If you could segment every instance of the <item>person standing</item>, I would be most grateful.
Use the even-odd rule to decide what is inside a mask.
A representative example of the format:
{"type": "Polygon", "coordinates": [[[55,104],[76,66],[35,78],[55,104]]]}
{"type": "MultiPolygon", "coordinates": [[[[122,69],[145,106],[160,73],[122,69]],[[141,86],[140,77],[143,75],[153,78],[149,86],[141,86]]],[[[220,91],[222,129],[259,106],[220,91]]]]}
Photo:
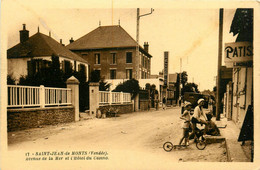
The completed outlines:
{"type": "Polygon", "coordinates": [[[166,110],[166,99],[164,95],[163,100],[163,109],[166,110]]]}
{"type": "Polygon", "coordinates": [[[181,139],[179,143],[180,146],[183,140],[184,138],[185,140],[185,145],[188,146],[189,146],[189,135],[190,119],[190,112],[192,105],[190,102],[186,102],[184,106],[185,108],[185,109],[181,117],[179,118],[181,119],[185,120],[184,121],[182,128],[183,128],[183,137],[181,139]]]}

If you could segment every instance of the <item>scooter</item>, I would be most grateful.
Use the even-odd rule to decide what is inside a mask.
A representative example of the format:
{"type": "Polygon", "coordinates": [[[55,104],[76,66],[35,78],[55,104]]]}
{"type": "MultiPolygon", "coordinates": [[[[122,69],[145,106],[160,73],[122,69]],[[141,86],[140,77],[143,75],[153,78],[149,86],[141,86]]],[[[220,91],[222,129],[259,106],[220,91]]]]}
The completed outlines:
{"type": "MultiPolygon", "coordinates": [[[[197,137],[195,141],[197,149],[202,150],[204,150],[205,149],[207,144],[205,139],[203,135],[203,130],[197,130],[195,136],[196,134],[196,138],[197,137]]],[[[163,149],[167,152],[169,152],[173,150],[174,149],[181,148],[185,147],[183,148],[187,148],[187,145],[174,145],[170,142],[168,141],[163,144],[163,149]]]]}

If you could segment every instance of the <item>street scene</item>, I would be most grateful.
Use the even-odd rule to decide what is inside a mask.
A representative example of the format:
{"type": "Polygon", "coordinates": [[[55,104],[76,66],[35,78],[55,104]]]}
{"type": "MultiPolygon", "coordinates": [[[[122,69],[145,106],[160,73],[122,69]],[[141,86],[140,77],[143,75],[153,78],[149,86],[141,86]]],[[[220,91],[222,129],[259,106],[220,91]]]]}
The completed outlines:
{"type": "Polygon", "coordinates": [[[145,112],[140,112],[128,114],[124,114],[117,117],[102,119],[90,119],[82,118],[83,120],[77,123],[64,124],[55,126],[50,126],[15,132],[9,133],[9,151],[20,150],[30,151],[33,150],[37,151],[56,150],[63,150],[68,148],[72,148],[76,150],[104,150],[110,152],[108,157],[110,161],[119,161],[115,154],[114,156],[114,151],[124,151],[126,156],[131,154],[132,150],[141,154],[137,157],[147,157],[154,161],[187,162],[187,161],[198,162],[227,162],[226,151],[224,141],[217,143],[208,144],[204,151],[197,149],[194,142],[190,142],[190,147],[177,149],[170,152],[164,152],[163,145],[167,140],[177,145],[182,136],[180,114],[180,107],[166,109],[164,110],[145,112]]]}
{"type": "Polygon", "coordinates": [[[254,40],[254,14],[257,8],[225,8],[221,7],[209,8],[159,8],[147,7],[121,8],[112,2],[111,7],[99,8],[82,7],[78,8],[48,8],[38,4],[21,4],[11,0],[4,5],[6,13],[3,18],[6,23],[3,27],[6,32],[6,47],[5,52],[6,68],[3,72],[7,80],[3,85],[5,92],[3,96],[4,107],[1,119],[6,140],[1,141],[5,147],[5,169],[16,169],[17,164],[9,164],[13,161],[24,162],[26,165],[44,163],[43,169],[53,169],[46,164],[56,162],[66,165],[73,161],[80,170],[89,167],[113,169],[171,169],[177,163],[186,162],[213,163],[226,162],[250,163],[252,169],[256,162],[256,148],[254,104],[255,99],[254,90],[254,40]],[[9,23],[9,17],[15,18],[9,23]],[[19,16],[13,15],[19,11],[19,16]]]}

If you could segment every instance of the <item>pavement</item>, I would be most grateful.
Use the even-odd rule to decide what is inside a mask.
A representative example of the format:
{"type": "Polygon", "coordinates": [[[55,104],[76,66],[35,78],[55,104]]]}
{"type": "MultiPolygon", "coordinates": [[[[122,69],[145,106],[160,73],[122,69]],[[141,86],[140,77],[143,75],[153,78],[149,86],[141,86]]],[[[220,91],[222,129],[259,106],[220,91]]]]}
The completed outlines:
{"type": "MultiPolygon", "coordinates": [[[[221,136],[206,136],[207,141],[211,143],[220,143],[225,140],[227,152],[227,158],[228,162],[251,162],[251,142],[246,142],[245,146],[241,146],[242,142],[237,142],[240,131],[239,127],[231,120],[227,120],[222,114],[220,120],[221,121],[216,121],[216,117],[211,118],[216,124],[220,130],[221,134],[221,136]]],[[[89,116],[86,117],[82,116],[82,118],[86,120],[90,118],[89,116]]],[[[156,110],[152,108],[150,111],[154,111],[156,110]]],[[[173,107],[167,107],[169,108],[167,109],[171,108],[173,107]]],[[[83,114],[81,115],[85,115],[87,114],[83,114]]]]}
{"type": "Polygon", "coordinates": [[[227,158],[229,162],[251,162],[251,141],[249,144],[247,141],[246,145],[242,146],[241,145],[242,142],[238,142],[238,138],[240,131],[239,127],[237,127],[237,126],[232,120],[228,121],[227,118],[226,118],[221,115],[220,121],[216,121],[216,117],[215,117],[212,119],[220,129],[221,137],[223,137],[225,139],[226,143],[227,154],[227,158]]]}

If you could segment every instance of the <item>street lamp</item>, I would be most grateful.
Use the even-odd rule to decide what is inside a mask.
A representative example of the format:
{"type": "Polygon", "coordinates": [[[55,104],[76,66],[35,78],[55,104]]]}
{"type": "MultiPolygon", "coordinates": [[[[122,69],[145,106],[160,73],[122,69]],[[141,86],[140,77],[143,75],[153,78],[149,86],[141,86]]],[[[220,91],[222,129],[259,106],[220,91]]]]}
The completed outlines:
{"type": "Polygon", "coordinates": [[[141,17],[149,15],[153,13],[154,9],[152,8],[151,7],[151,12],[149,13],[145,13],[147,14],[140,15],[140,10],[141,9],[137,8],[137,23],[136,38],[136,43],[137,41],[136,50],[136,57],[138,60],[139,61],[135,63],[137,63],[137,68],[136,66],[137,70],[136,79],[139,79],[139,73],[138,75],[139,69],[139,67],[140,63],[139,65],[140,60],[139,55],[139,25],[140,19],[141,17]]]}

